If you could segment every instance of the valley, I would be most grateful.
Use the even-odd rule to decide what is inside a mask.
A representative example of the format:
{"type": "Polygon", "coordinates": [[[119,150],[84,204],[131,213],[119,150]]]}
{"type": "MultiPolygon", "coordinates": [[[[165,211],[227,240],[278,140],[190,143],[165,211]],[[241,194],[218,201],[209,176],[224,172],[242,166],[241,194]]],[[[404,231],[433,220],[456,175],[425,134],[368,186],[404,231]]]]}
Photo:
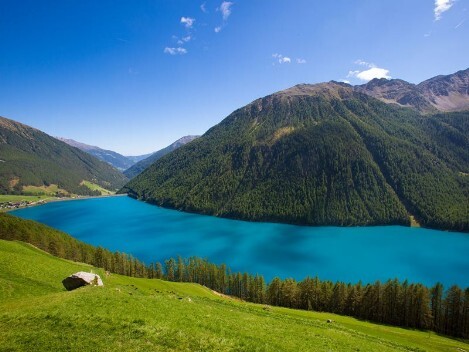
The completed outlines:
{"type": "Polygon", "coordinates": [[[172,1],[5,1],[0,6],[0,338],[0,352],[171,351],[301,352],[348,351],[469,352],[469,45],[469,0],[406,1],[402,0],[324,2],[307,0],[283,1],[184,0],[172,1]]]}
{"type": "MultiPolygon", "coordinates": [[[[402,350],[444,350],[467,345],[466,340],[460,342],[437,336],[435,332],[466,339],[469,326],[467,312],[468,293],[469,169],[468,111],[460,98],[469,75],[467,70],[412,85],[400,80],[374,80],[360,87],[337,82],[298,85],[256,100],[234,112],[201,136],[187,136],[152,154],[132,157],[67,139],[55,139],[37,129],[0,117],[0,209],[14,215],[0,214],[0,238],[16,242],[0,241],[1,261],[8,269],[0,270],[0,304],[7,312],[0,316],[0,346],[15,350],[27,346],[39,351],[73,346],[78,350],[90,349],[89,343],[56,338],[57,329],[75,334],[94,328],[104,332],[93,336],[109,346],[149,346],[153,349],[262,350],[348,350],[352,348],[402,350]],[[71,268],[100,272],[106,288],[89,287],[68,293],[61,288],[57,278],[71,268]],[[78,327],[84,301],[94,306],[92,319],[78,327]],[[287,332],[288,340],[271,338],[266,328],[287,332]],[[245,320],[257,325],[259,330],[243,329],[238,322],[245,320]],[[170,327],[191,334],[191,338],[174,337],[170,327]],[[30,261],[33,268],[15,274],[15,270],[30,261]],[[39,337],[34,339],[31,325],[40,326],[39,337]],[[149,310],[161,312],[151,319],[144,313],[149,310]],[[382,322],[418,331],[377,325],[382,322]],[[81,264],[58,259],[51,255],[87,263],[81,264]],[[189,321],[177,316],[190,312],[189,321]],[[207,324],[194,324],[205,316],[207,324]],[[28,246],[32,243],[50,254],[28,246]],[[64,309],[73,303],[77,308],[64,309]]],[[[103,344],[92,342],[97,349],[106,349],[103,344]]]]}

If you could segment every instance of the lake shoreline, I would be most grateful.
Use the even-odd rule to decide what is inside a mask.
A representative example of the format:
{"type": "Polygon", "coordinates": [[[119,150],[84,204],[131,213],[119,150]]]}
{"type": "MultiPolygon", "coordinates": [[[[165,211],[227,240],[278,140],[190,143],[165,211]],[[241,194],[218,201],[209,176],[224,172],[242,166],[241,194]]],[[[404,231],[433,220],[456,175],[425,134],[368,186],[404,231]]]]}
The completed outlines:
{"type": "Polygon", "coordinates": [[[80,198],[84,202],[52,202],[42,207],[25,208],[9,213],[24,219],[35,220],[69,234],[76,238],[89,244],[127,253],[146,263],[161,261],[171,258],[196,256],[209,259],[213,263],[229,265],[233,270],[261,273],[269,281],[275,276],[300,280],[308,276],[337,281],[370,283],[395,277],[410,282],[419,282],[432,287],[438,280],[446,286],[454,284],[467,286],[469,239],[466,233],[444,232],[439,230],[398,226],[337,227],[333,226],[302,226],[287,224],[263,222],[250,222],[184,212],[151,205],[126,196],[89,199],[80,198]]]}
{"type": "Polygon", "coordinates": [[[34,203],[26,204],[26,205],[8,209],[2,209],[2,212],[10,213],[11,212],[21,209],[36,207],[48,204],[48,203],[61,202],[74,201],[81,200],[96,199],[100,198],[123,197],[127,196],[127,194],[112,194],[112,195],[90,196],[78,196],[74,198],[69,197],[57,198],[58,197],[53,198],[49,198],[43,199],[34,203]]]}

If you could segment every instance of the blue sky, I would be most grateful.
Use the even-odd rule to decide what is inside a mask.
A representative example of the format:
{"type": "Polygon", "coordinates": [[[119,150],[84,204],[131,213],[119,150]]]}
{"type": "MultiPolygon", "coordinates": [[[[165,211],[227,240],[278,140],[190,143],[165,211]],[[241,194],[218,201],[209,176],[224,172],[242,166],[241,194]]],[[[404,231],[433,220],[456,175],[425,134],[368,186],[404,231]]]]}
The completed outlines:
{"type": "Polygon", "coordinates": [[[375,76],[399,78],[416,83],[436,75],[453,73],[469,66],[469,0],[379,0],[338,0],[334,1],[282,0],[183,1],[179,0],[62,0],[50,1],[0,0],[0,114],[40,129],[51,135],[70,138],[128,155],[138,155],[158,150],[184,135],[201,134],[235,110],[255,99],[300,83],[314,83],[332,80],[346,80],[360,85],[375,76]]]}

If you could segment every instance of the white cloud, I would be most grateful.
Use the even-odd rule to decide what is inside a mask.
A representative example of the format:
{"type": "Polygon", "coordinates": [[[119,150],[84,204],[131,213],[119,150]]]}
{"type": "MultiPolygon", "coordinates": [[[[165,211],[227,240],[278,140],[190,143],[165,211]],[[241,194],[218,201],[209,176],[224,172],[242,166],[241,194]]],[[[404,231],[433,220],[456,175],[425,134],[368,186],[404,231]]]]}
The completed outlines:
{"type": "Polygon", "coordinates": [[[214,28],[215,33],[219,33],[222,29],[222,27],[220,26],[214,28]]]}
{"type": "MultiPolygon", "coordinates": [[[[362,81],[369,81],[375,78],[381,78],[390,79],[391,77],[389,73],[391,72],[387,69],[378,67],[376,64],[372,63],[359,59],[353,62],[355,65],[362,66],[362,68],[358,70],[349,70],[348,74],[347,74],[346,78],[351,78],[358,79],[362,81]]],[[[342,80],[343,82],[350,83],[348,80],[342,80]]]]}
{"type": "Polygon", "coordinates": [[[346,83],[346,84],[350,84],[350,81],[345,79],[341,79],[340,81],[339,79],[339,82],[346,83]]]}
{"type": "Polygon", "coordinates": [[[187,54],[187,50],[185,48],[179,47],[165,47],[164,52],[165,54],[174,55],[182,55],[187,54]]]}
{"type": "Polygon", "coordinates": [[[185,25],[186,28],[192,28],[193,25],[196,20],[194,18],[186,17],[181,17],[180,22],[180,23],[185,25]]]}
{"type": "Polygon", "coordinates": [[[455,0],[435,0],[435,6],[434,11],[435,21],[437,21],[441,19],[442,12],[443,13],[447,11],[453,6],[455,0]]]}
{"type": "Polygon", "coordinates": [[[305,64],[307,63],[306,59],[300,58],[296,58],[295,61],[292,60],[291,57],[286,56],[282,54],[276,53],[275,53],[271,55],[275,60],[273,63],[274,66],[277,61],[280,64],[286,64],[284,63],[292,64],[290,63],[294,62],[297,64],[305,64]]]}
{"type": "Polygon", "coordinates": [[[382,68],[376,67],[372,67],[368,69],[363,71],[354,70],[356,71],[349,71],[347,78],[355,77],[363,81],[369,81],[375,78],[379,78],[377,79],[383,78],[390,79],[391,77],[389,74],[389,70],[382,68]]]}
{"type": "Polygon", "coordinates": [[[205,2],[201,4],[200,7],[201,11],[205,13],[206,13],[208,12],[206,8],[206,2],[205,2]]]}
{"type": "Polygon", "coordinates": [[[278,63],[282,64],[287,63],[291,63],[291,58],[283,55],[281,54],[275,53],[271,55],[273,56],[271,57],[275,58],[278,62],[278,63]]]}
{"type": "Polygon", "coordinates": [[[231,14],[231,8],[233,4],[232,2],[227,1],[223,1],[219,8],[222,14],[224,20],[226,21],[231,14]]]}

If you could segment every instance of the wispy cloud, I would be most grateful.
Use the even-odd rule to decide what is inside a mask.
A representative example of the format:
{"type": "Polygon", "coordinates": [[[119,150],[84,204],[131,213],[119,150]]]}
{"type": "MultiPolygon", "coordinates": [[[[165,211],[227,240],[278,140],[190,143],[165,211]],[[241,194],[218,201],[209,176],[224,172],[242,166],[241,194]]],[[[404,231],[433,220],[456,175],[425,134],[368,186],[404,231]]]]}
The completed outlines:
{"type": "Polygon", "coordinates": [[[276,53],[275,53],[271,55],[275,60],[273,64],[274,66],[276,63],[283,64],[289,64],[293,63],[300,64],[305,64],[307,63],[306,59],[302,58],[296,58],[294,61],[290,56],[286,56],[282,54],[276,53]]]}
{"type": "Polygon", "coordinates": [[[229,17],[231,14],[231,8],[233,4],[232,2],[227,1],[223,1],[220,6],[220,8],[219,8],[222,14],[223,20],[226,21],[229,17]]]}
{"type": "Polygon", "coordinates": [[[180,22],[180,23],[185,25],[186,28],[192,28],[192,27],[196,20],[194,18],[186,17],[181,17],[180,22]]]}
{"type": "Polygon", "coordinates": [[[201,4],[200,7],[201,11],[205,13],[206,13],[208,12],[206,8],[206,2],[205,2],[201,4]]]}
{"type": "Polygon", "coordinates": [[[217,25],[214,29],[215,33],[217,33],[221,32],[226,25],[226,23],[232,12],[232,7],[234,3],[232,2],[227,1],[223,1],[220,6],[220,7],[216,9],[216,10],[221,12],[223,21],[222,25],[218,26],[217,25]]]}
{"type": "Polygon", "coordinates": [[[374,67],[375,65],[371,63],[369,63],[360,59],[359,59],[354,62],[354,64],[356,64],[362,66],[370,67],[374,67]]]}
{"type": "Polygon", "coordinates": [[[453,5],[455,1],[456,0],[435,0],[434,14],[435,21],[437,21],[441,19],[441,15],[445,12],[449,10],[453,5]]]}
{"type": "Polygon", "coordinates": [[[182,55],[187,54],[187,49],[180,47],[166,47],[164,48],[164,52],[165,54],[174,55],[182,55]]]}
{"type": "Polygon", "coordinates": [[[190,34],[181,38],[176,37],[178,36],[173,35],[173,39],[177,42],[178,45],[183,45],[188,42],[191,41],[192,37],[190,34]]]}
{"type": "Polygon", "coordinates": [[[467,19],[464,19],[453,28],[455,29],[459,28],[462,24],[463,25],[466,20],[467,19]]]}
{"type": "Polygon", "coordinates": [[[272,57],[277,60],[279,64],[283,64],[286,63],[290,64],[291,62],[291,58],[283,55],[282,54],[274,53],[276,54],[272,54],[272,57]]]}
{"type": "MultiPolygon", "coordinates": [[[[345,78],[356,78],[362,81],[369,81],[375,78],[384,78],[388,79],[392,78],[388,69],[378,67],[378,66],[373,63],[370,63],[360,59],[354,62],[354,64],[367,68],[364,70],[350,70],[345,78]]],[[[343,81],[347,81],[348,84],[348,80],[341,80],[343,81]]]]}

